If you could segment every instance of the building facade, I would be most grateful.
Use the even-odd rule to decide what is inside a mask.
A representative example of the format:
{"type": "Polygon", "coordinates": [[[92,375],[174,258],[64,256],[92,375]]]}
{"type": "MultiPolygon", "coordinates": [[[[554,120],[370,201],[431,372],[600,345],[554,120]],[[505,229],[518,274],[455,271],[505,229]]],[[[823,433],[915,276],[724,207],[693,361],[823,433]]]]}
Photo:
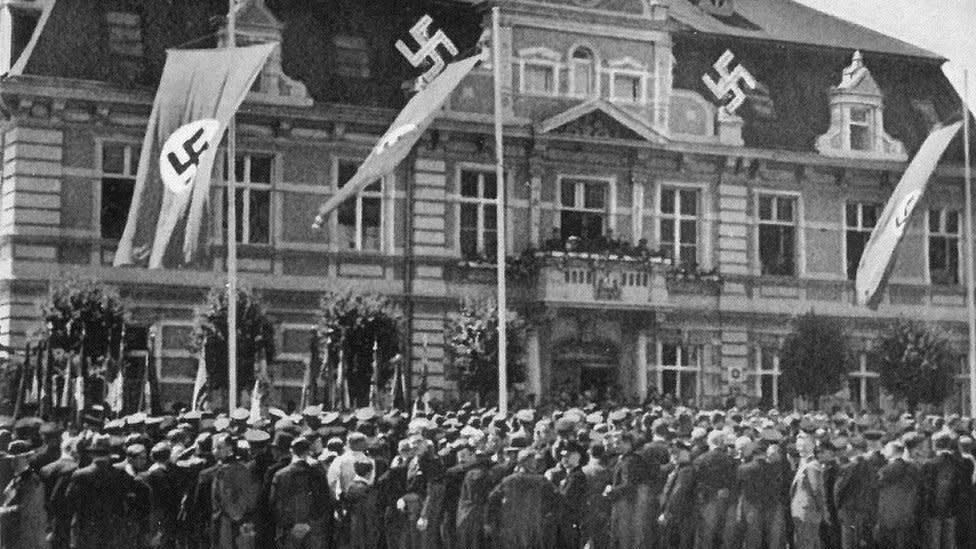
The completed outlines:
{"type": "MultiPolygon", "coordinates": [[[[391,295],[405,306],[413,386],[425,369],[436,392],[456,397],[455,375],[444,342],[444,325],[463,299],[493,294],[496,196],[506,193],[505,249],[525,267],[510,276],[508,301],[530,320],[523,392],[537,395],[593,389],[639,400],[654,392],[706,405],[737,395],[762,406],[782,405],[777,354],[794,316],[810,310],[842,321],[857,356],[845,395],[858,406],[878,407],[883,401],[870,349],[885,323],[897,317],[923,318],[945,326],[960,353],[959,396],[949,407],[966,409],[965,309],[962,271],[962,144],[951,145],[905,235],[888,289],[876,312],[854,305],[853,277],[861,251],[891,190],[933,124],[958,115],[959,103],[933,54],[784,0],[509,0],[501,14],[505,178],[494,179],[492,58],[466,78],[406,162],[332,213],[323,231],[310,228],[318,206],[348,180],[407,99],[411,80],[419,74],[392,46],[398,38],[417,49],[407,30],[426,12],[465,51],[471,51],[490,22],[487,2],[443,0],[404,6],[343,1],[244,0],[238,12],[237,43],[281,41],[238,115],[239,267],[243,283],[259,292],[279,323],[279,356],[272,370],[283,399],[296,401],[319,296],[327,288],[391,295]],[[734,112],[722,107],[741,93],[743,102],[734,112]]],[[[2,0],[0,14],[4,153],[0,237],[0,343],[20,346],[38,319],[36,303],[52,282],[65,277],[97,278],[118,289],[133,309],[133,324],[154,332],[151,347],[165,403],[188,402],[197,363],[186,347],[195,307],[224,276],[226,185],[222,165],[215,166],[208,264],[199,268],[151,270],[110,266],[128,211],[145,126],[167,47],[218,47],[227,40],[223,2],[2,0]]]]}

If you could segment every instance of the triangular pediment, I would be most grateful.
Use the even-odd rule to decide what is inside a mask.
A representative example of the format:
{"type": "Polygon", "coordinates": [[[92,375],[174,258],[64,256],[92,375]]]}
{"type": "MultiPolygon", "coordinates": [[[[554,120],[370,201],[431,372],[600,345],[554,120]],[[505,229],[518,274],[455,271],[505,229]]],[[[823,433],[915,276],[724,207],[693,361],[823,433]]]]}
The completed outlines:
{"type": "Polygon", "coordinates": [[[540,122],[536,127],[537,132],[544,134],[607,139],[643,140],[665,144],[666,138],[632,114],[602,99],[595,99],[576,106],[540,122]]]}

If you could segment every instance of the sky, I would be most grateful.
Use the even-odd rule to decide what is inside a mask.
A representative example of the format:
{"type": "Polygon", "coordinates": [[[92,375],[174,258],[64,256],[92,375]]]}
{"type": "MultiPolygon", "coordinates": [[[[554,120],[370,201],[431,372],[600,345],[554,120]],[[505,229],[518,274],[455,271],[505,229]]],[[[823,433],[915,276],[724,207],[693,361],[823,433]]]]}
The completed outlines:
{"type": "Polygon", "coordinates": [[[928,50],[949,59],[942,69],[962,96],[964,70],[968,70],[968,101],[970,110],[976,114],[976,0],[795,0],[798,2],[832,15],[837,16],[928,50]]]}

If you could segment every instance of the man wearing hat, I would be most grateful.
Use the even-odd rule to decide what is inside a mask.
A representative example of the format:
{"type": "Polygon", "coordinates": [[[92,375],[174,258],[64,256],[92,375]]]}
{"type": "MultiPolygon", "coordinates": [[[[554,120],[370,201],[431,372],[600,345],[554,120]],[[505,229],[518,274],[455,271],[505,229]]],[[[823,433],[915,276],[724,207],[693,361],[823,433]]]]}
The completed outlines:
{"type": "Polygon", "coordinates": [[[885,446],[884,453],[888,463],[879,470],[876,540],[877,546],[887,549],[908,549],[916,546],[917,526],[919,517],[918,506],[921,495],[920,473],[916,464],[905,461],[906,448],[902,442],[896,440],[890,442],[885,446]]]}
{"type": "MultiPolygon", "coordinates": [[[[693,460],[693,471],[695,482],[695,499],[698,503],[698,522],[697,529],[701,549],[708,549],[721,546],[718,540],[723,534],[723,528],[735,483],[735,477],[738,464],[726,449],[727,442],[726,435],[722,430],[714,429],[706,435],[708,450],[693,460]]],[[[722,423],[720,414],[716,414],[716,418],[712,420],[717,426],[722,423]]]]}
{"type": "MultiPolygon", "coordinates": [[[[106,547],[125,547],[129,537],[126,531],[126,506],[143,493],[139,488],[138,482],[123,471],[113,467],[110,459],[111,443],[109,435],[95,435],[88,449],[93,463],[74,472],[67,487],[66,502],[67,511],[76,523],[75,549],[100,549],[106,547]]],[[[148,508],[148,501],[135,501],[139,508],[148,508]]]]}
{"type": "Polygon", "coordinates": [[[583,449],[576,443],[564,444],[560,452],[559,468],[563,471],[557,476],[561,477],[556,485],[557,491],[561,497],[561,505],[556,511],[556,521],[555,537],[556,547],[581,547],[581,528],[585,511],[587,484],[587,477],[583,472],[580,464],[583,457],[583,449]]]}
{"type": "Polygon", "coordinates": [[[291,463],[275,473],[272,479],[269,495],[269,502],[274,512],[278,546],[284,548],[325,547],[333,508],[327,479],[321,468],[310,463],[310,445],[306,439],[299,437],[290,442],[291,463]]]}
{"type": "Polygon", "coordinates": [[[150,514],[150,538],[158,541],[158,546],[165,548],[175,547],[178,535],[177,518],[183,494],[182,481],[176,468],[171,462],[172,447],[169,442],[159,442],[152,447],[150,453],[151,464],[146,472],[136,477],[150,487],[152,498],[152,510],[150,514]]]}
{"type": "Polygon", "coordinates": [[[695,503],[693,499],[693,471],[690,445],[680,440],[675,442],[673,451],[672,467],[666,478],[661,497],[661,513],[657,520],[659,526],[661,547],[675,547],[679,549],[692,549],[694,544],[694,525],[695,503]]]}
{"type": "Polygon", "coordinates": [[[68,437],[61,444],[61,455],[59,459],[47,465],[40,470],[40,477],[44,486],[44,498],[51,537],[51,549],[68,549],[70,541],[70,516],[66,516],[63,503],[66,490],[70,476],[78,467],[78,438],[68,437]]]}
{"type": "Polygon", "coordinates": [[[964,479],[960,473],[962,469],[953,449],[954,441],[950,432],[941,430],[933,435],[932,444],[935,455],[920,464],[921,473],[922,493],[921,510],[925,547],[931,549],[954,549],[956,545],[956,517],[960,515],[961,507],[962,490],[965,483],[971,482],[971,479],[964,479]]]}
{"type": "Polygon", "coordinates": [[[841,549],[858,549],[869,545],[872,540],[878,494],[877,478],[879,469],[883,466],[883,461],[879,463],[874,457],[878,454],[869,448],[866,438],[859,436],[851,441],[851,450],[854,455],[839,468],[834,487],[834,498],[841,530],[841,549]]]}
{"type": "Polygon", "coordinates": [[[220,462],[214,474],[211,501],[213,517],[213,531],[216,547],[223,549],[230,549],[237,546],[235,540],[250,528],[245,525],[253,526],[253,516],[260,493],[260,481],[254,477],[251,466],[242,459],[240,442],[246,445],[244,440],[238,441],[228,435],[220,435],[215,441],[215,448],[219,449],[218,458],[220,462]]]}
{"type": "Polygon", "coordinates": [[[24,440],[17,440],[10,444],[7,452],[12,459],[14,477],[4,489],[0,503],[0,537],[5,547],[43,547],[45,543],[46,524],[45,520],[43,487],[36,471],[30,467],[30,460],[33,455],[32,445],[24,440]]]}
{"type": "Polygon", "coordinates": [[[610,535],[609,531],[610,515],[610,504],[603,494],[606,488],[612,481],[612,470],[607,465],[608,457],[605,446],[600,442],[592,442],[589,447],[587,464],[582,467],[582,471],[586,477],[587,485],[585,500],[586,508],[581,533],[584,544],[589,543],[592,549],[606,549],[610,547],[610,535]]]}
{"type": "Polygon", "coordinates": [[[486,530],[494,541],[494,546],[509,549],[534,549],[545,546],[544,531],[544,516],[547,510],[554,509],[559,503],[559,497],[553,486],[541,475],[536,472],[537,452],[529,448],[518,451],[515,472],[505,478],[489,493],[486,509],[486,530]]]}

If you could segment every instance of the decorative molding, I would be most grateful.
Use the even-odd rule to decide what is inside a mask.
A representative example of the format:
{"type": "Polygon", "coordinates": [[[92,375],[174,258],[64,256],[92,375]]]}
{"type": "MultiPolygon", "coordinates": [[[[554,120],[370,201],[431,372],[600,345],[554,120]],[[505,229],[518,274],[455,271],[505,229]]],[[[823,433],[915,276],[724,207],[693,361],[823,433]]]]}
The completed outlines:
{"type": "Polygon", "coordinates": [[[555,134],[561,133],[587,137],[633,139],[635,136],[654,143],[667,143],[667,138],[628,112],[603,99],[594,99],[576,106],[541,122],[536,125],[536,132],[555,134]],[[556,132],[555,130],[565,126],[566,132],[556,132]]]}

